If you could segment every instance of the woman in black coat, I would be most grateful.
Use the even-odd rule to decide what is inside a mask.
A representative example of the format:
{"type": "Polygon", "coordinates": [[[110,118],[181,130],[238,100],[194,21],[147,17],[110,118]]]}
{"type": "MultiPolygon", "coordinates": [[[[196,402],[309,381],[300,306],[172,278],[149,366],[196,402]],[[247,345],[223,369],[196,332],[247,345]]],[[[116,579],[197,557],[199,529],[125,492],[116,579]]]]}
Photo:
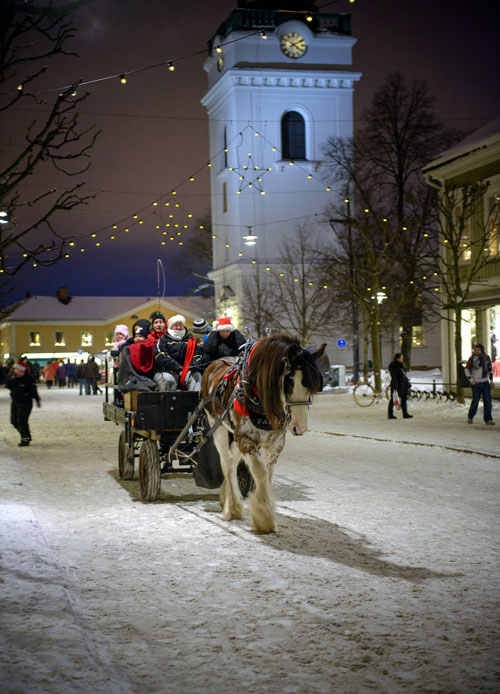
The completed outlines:
{"type": "Polygon", "coordinates": [[[394,359],[389,365],[389,370],[391,377],[391,395],[388,408],[388,418],[393,419],[398,418],[393,414],[394,402],[394,393],[400,396],[399,397],[403,414],[403,418],[412,418],[413,416],[408,414],[407,407],[407,399],[409,392],[409,381],[406,375],[403,364],[403,355],[399,353],[394,354],[394,359]]]}
{"type": "Polygon", "coordinates": [[[40,400],[34,379],[28,372],[24,365],[18,362],[13,365],[12,373],[9,374],[6,386],[10,391],[11,401],[11,423],[17,429],[21,436],[21,440],[18,446],[29,446],[31,439],[31,435],[28,422],[34,399],[37,403],[37,407],[40,407],[40,400]]]}

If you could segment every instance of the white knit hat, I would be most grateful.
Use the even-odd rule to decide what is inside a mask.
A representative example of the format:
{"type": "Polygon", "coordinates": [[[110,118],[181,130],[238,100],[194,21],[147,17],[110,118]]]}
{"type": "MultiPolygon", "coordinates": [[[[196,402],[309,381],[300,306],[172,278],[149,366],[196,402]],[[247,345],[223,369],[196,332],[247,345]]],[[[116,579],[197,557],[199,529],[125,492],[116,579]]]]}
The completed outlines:
{"type": "Polygon", "coordinates": [[[178,314],[169,318],[167,324],[167,328],[170,329],[173,324],[180,322],[182,323],[185,328],[185,326],[186,320],[184,316],[178,314]]]}

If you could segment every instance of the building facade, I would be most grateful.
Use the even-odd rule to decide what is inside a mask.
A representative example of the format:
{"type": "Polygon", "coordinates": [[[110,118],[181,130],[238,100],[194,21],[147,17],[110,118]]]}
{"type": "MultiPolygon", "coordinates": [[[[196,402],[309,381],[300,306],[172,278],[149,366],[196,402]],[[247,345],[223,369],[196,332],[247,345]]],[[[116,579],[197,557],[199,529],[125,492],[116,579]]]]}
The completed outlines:
{"type": "Polygon", "coordinates": [[[202,100],[209,117],[211,196],[213,235],[213,278],[217,312],[231,315],[239,326],[246,322],[242,283],[270,265],[279,264],[281,251],[295,235],[299,226],[306,226],[310,236],[331,238],[332,232],[323,214],[329,204],[337,201],[340,193],[321,178],[322,147],[330,136],[350,137],[353,133],[353,91],[360,74],[352,70],[352,48],[356,41],[351,34],[349,14],[322,14],[312,2],[277,1],[240,2],[209,41],[210,53],[203,67],[208,75],[209,89],[202,100]]]}
{"type": "Polygon", "coordinates": [[[2,363],[26,355],[29,360],[41,363],[54,359],[87,359],[90,354],[103,357],[112,348],[114,331],[117,324],[126,324],[131,331],[132,323],[141,318],[147,318],[158,309],[166,318],[179,313],[185,316],[188,328],[196,317],[203,316],[209,321],[213,313],[213,300],[199,297],[167,297],[160,300],[148,297],[69,297],[61,299],[56,297],[34,296],[18,304],[12,311],[6,310],[0,324],[0,359],[2,363]]]}
{"type": "MultiPolygon", "coordinates": [[[[478,342],[483,344],[495,363],[494,370],[500,384],[500,240],[499,217],[500,185],[500,117],[469,136],[456,146],[444,152],[425,167],[423,172],[429,184],[437,188],[442,198],[446,188],[457,189],[466,186],[480,185],[484,191],[482,199],[463,224],[462,237],[464,251],[460,258],[460,269],[463,287],[471,267],[477,262],[479,253],[484,258],[468,292],[462,313],[461,335],[462,339],[462,354],[458,356],[463,362],[470,356],[473,344],[478,342]]],[[[456,353],[454,341],[454,310],[443,306],[441,332],[443,382],[456,383],[456,353]]]]}

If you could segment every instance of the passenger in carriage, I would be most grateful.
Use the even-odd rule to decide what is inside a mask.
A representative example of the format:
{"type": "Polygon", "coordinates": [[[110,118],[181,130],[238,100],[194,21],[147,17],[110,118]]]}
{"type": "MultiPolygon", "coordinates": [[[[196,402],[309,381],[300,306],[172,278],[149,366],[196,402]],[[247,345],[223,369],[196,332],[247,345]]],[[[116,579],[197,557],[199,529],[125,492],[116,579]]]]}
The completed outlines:
{"type": "MultiPolygon", "coordinates": [[[[147,319],[139,319],[132,325],[131,336],[125,342],[120,349],[120,351],[125,347],[138,342],[142,342],[147,339],[151,332],[151,322],[147,319]]],[[[155,344],[152,339],[153,346],[155,344]]]]}
{"type": "Polygon", "coordinates": [[[152,313],[150,317],[152,324],[152,329],[149,337],[153,340],[155,345],[166,332],[165,323],[165,316],[159,311],[157,311],[152,313]]]}
{"type": "Polygon", "coordinates": [[[196,338],[189,333],[185,326],[186,319],[181,314],[170,317],[167,323],[167,330],[157,343],[155,350],[155,372],[154,379],[157,383],[160,391],[174,391],[179,388],[192,391],[200,391],[202,374],[205,365],[204,348],[202,344],[197,344],[196,338]]]}
{"type": "Polygon", "coordinates": [[[205,345],[205,350],[208,362],[224,357],[233,356],[238,356],[240,348],[244,345],[246,341],[242,333],[236,330],[229,317],[223,317],[218,320],[209,336],[205,345]]]}

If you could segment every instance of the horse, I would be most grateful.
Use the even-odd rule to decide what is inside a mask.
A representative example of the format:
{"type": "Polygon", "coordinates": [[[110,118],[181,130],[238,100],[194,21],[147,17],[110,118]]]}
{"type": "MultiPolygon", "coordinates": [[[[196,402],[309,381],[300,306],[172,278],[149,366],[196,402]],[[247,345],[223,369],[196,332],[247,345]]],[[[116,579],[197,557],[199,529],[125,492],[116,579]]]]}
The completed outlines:
{"type": "Polygon", "coordinates": [[[237,482],[237,469],[242,459],[250,469],[254,484],[248,498],[252,531],[261,534],[276,532],[275,502],[272,490],[273,467],[283,449],[287,430],[297,437],[307,432],[309,399],[322,389],[321,374],[315,361],[323,354],[326,343],[313,351],[303,349],[296,337],[280,334],[262,339],[254,345],[246,362],[233,357],[215,360],[205,370],[202,381],[202,398],[209,397],[205,409],[210,427],[222,416],[224,424],[216,428],[213,437],[220,459],[224,479],[220,491],[220,498],[223,519],[227,521],[243,519],[243,499],[237,482]]]}

